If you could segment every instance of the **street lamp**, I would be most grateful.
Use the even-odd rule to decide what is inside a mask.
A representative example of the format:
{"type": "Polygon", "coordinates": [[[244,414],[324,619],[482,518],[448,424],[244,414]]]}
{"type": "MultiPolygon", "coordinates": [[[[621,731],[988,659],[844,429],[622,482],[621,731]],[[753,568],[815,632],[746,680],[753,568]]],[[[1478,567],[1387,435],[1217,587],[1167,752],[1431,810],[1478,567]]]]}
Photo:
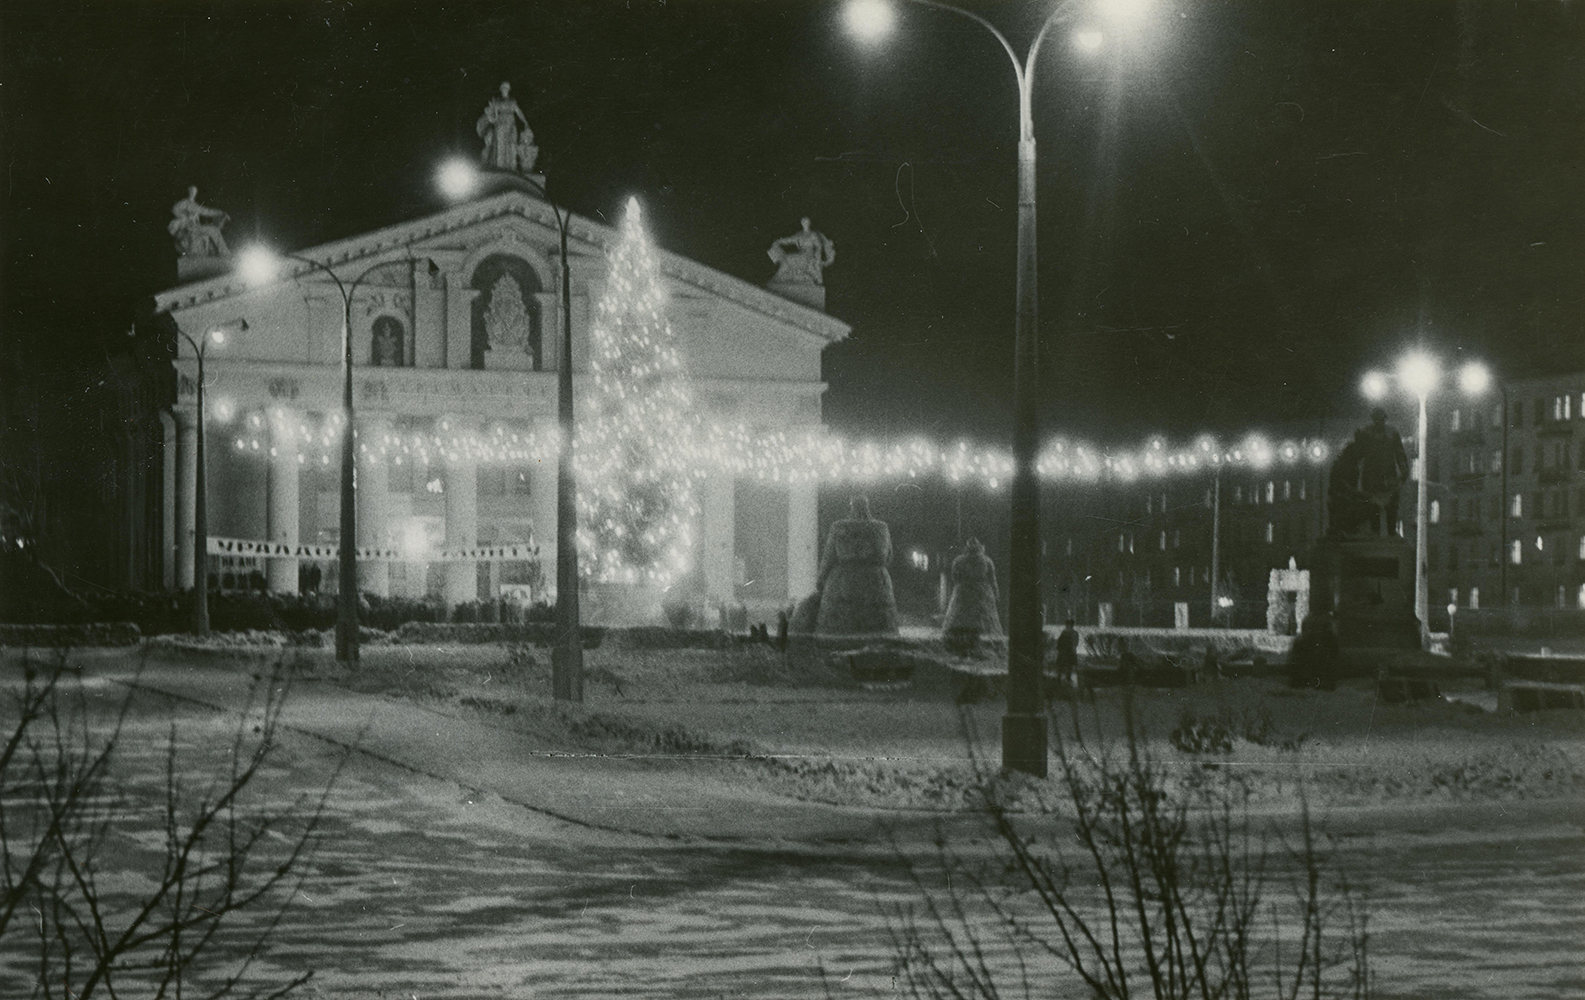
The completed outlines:
{"type": "Polygon", "coordinates": [[[331,279],[343,300],[341,331],[343,380],[339,536],[339,572],[336,633],[336,661],[343,666],[354,666],[359,660],[358,592],[356,557],[355,445],[353,391],[353,353],[350,329],[353,296],[361,282],[376,270],[394,262],[385,259],[368,267],[349,284],[344,283],[329,265],[298,254],[275,252],[261,244],[245,248],[238,258],[238,270],[245,281],[256,286],[275,280],[282,268],[284,260],[291,260],[322,272],[331,279]]]}
{"type": "MultiPolygon", "coordinates": [[[[211,345],[222,346],[227,336],[222,328],[213,328],[196,340],[178,327],[177,333],[188,343],[197,359],[196,396],[196,435],[193,550],[195,598],[193,629],[194,635],[207,636],[210,630],[207,595],[207,572],[208,548],[205,441],[205,378],[204,367],[207,348],[211,345]]],[[[244,332],[248,329],[247,322],[241,321],[238,328],[244,332]]]]}
{"type": "Polygon", "coordinates": [[[572,363],[572,333],[568,228],[570,216],[549,199],[544,185],[528,177],[503,171],[484,171],[460,157],[443,164],[437,173],[437,184],[447,197],[459,201],[491,187],[520,186],[546,203],[552,210],[559,232],[561,269],[562,334],[558,377],[558,421],[561,445],[558,452],[556,645],[552,649],[553,695],[557,700],[583,701],[583,673],[577,553],[577,488],[573,460],[574,425],[572,363]]]}
{"type": "MultiPolygon", "coordinates": [[[[1003,33],[982,16],[935,0],[906,0],[919,5],[953,13],[976,23],[993,36],[1010,60],[1018,89],[1016,318],[1012,448],[1015,467],[1011,490],[1007,709],[1002,726],[1002,766],[1043,777],[1047,771],[1047,729],[1042,712],[1043,628],[1039,573],[1039,490],[1036,469],[1038,454],[1038,359],[1036,218],[1036,151],[1031,110],[1033,77],[1040,49],[1051,29],[1068,18],[1076,0],[1063,0],[1041,25],[1022,60],[1003,33]]],[[[844,15],[850,31],[866,43],[876,43],[890,33],[896,20],[892,6],[884,0],[851,0],[844,15]]],[[[1100,9],[1118,20],[1132,19],[1143,12],[1144,0],[1115,0],[1100,9]]]]}
{"type": "MultiPolygon", "coordinates": [[[[1427,400],[1439,386],[1442,376],[1440,362],[1425,351],[1415,350],[1403,356],[1391,376],[1381,372],[1371,371],[1362,378],[1361,387],[1367,398],[1377,402],[1385,397],[1392,382],[1411,393],[1417,400],[1417,448],[1418,460],[1416,513],[1415,614],[1419,621],[1422,649],[1427,642],[1429,631],[1429,598],[1427,572],[1428,528],[1428,435],[1427,400]]],[[[1462,389],[1472,395],[1484,390],[1490,383],[1490,374],[1481,365],[1470,363],[1461,370],[1459,381],[1462,389]]],[[[1506,490],[1506,412],[1503,419],[1504,441],[1503,450],[1504,494],[1506,490]]],[[[1506,536],[1506,515],[1502,531],[1506,536]]],[[[1503,585],[1506,590],[1505,563],[1503,585]]]]}

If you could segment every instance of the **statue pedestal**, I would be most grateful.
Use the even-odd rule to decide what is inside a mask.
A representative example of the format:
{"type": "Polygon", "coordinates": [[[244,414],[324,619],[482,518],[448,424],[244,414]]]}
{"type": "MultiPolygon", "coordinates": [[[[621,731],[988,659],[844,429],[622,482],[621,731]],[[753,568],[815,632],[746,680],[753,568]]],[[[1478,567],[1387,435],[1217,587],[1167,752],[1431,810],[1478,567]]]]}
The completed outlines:
{"type": "Polygon", "coordinates": [[[1311,608],[1331,608],[1337,620],[1339,645],[1346,648],[1377,648],[1420,649],[1420,625],[1414,613],[1414,547],[1399,537],[1346,537],[1324,537],[1313,550],[1311,560],[1311,608]]]}
{"type": "Polygon", "coordinates": [[[826,290],[824,286],[805,282],[784,282],[770,281],[765,287],[770,291],[782,297],[820,311],[824,312],[826,307],[826,290]]]}

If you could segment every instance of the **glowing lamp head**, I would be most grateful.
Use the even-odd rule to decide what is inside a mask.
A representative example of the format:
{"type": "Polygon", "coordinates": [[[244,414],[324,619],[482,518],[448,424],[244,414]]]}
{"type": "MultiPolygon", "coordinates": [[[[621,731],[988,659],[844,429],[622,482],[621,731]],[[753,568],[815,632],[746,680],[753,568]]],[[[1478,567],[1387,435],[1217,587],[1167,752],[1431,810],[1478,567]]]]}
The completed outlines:
{"type": "Polygon", "coordinates": [[[1124,28],[1136,28],[1142,25],[1150,15],[1153,4],[1150,0],[1098,0],[1095,6],[1098,13],[1104,20],[1115,27],[1124,28]]]}
{"type": "Polygon", "coordinates": [[[863,43],[874,44],[888,37],[894,27],[895,15],[892,5],[885,0],[850,0],[843,13],[848,31],[863,43]]]}
{"type": "Polygon", "coordinates": [[[639,201],[636,196],[630,196],[626,208],[629,220],[638,224],[642,219],[642,209],[639,201]]]}
{"type": "Polygon", "coordinates": [[[1408,390],[1418,396],[1425,397],[1435,388],[1440,374],[1436,361],[1429,355],[1417,351],[1406,355],[1399,363],[1397,374],[1399,382],[1408,390]]]}
{"type": "Polygon", "coordinates": [[[1477,362],[1471,362],[1466,364],[1460,369],[1459,378],[1460,387],[1465,394],[1472,396],[1479,396],[1484,394],[1489,390],[1492,380],[1490,371],[1486,366],[1477,362]]]}
{"type": "Polygon", "coordinates": [[[225,343],[226,337],[224,330],[218,328],[209,330],[208,337],[211,342],[216,345],[221,345],[225,343]]]}
{"type": "Polygon", "coordinates": [[[246,282],[251,285],[262,285],[274,280],[280,268],[279,258],[267,246],[255,245],[244,249],[238,256],[238,271],[246,282]]]}
{"type": "Polygon", "coordinates": [[[1364,376],[1361,383],[1361,391],[1366,398],[1372,401],[1378,401],[1386,397],[1389,387],[1386,375],[1377,371],[1371,371],[1364,376]]]}
{"type": "Polygon", "coordinates": [[[229,423],[235,416],[235,405],[230,399],[222,397],[216,400],[212,407],[212,417],[222,423],[229,423]]]}
{"type": "Polygon", "coordinates": [[[452,158],[444,163],[437,172],[436,181],[442,193],[448,198],[454,200],[461,200],[471,197],[477,190],[480,178],[478,170],[472,163],[460,158],[452,158]]]}
{"type": "Polygon", "coordinates": [[[1105,37],[1101,31],[1090,29],[1084,29],[1074,32],[1072,38],[1075,48],[1084,53],[1093,53],[1098,51],[1104,46],[1105,37]]]}

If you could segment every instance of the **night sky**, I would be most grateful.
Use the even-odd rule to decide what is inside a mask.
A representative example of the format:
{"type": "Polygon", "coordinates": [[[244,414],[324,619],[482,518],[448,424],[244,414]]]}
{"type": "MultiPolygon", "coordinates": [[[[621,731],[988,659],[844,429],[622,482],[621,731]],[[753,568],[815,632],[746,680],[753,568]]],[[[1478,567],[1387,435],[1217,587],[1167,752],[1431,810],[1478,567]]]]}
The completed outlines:
{"type": "MultiPolygon", "coordinates": [[[[0,28],[0,115],[5,161],[3,331],[39,366],[125,329],[148,294],[176,283],[168,210],[192,182],[204,203],[229,211],[233,246],[258,236],[291,251],[441,209],[432,175],[445,156],[478,151],[473,122],[500,82],[508,79],[535,132],[553,196],[584,216],[612,219],[627,194],[638,194],[660,245],[755,283],[772,273],[764,249],[808,213],[839,249],[827,276],[830,312],[854,326],[852,340],[826,352],[828,422],[850,432],[1007,440],[1012,349],[1015,98],[1010,65],[989,35],[962,18],[905,4],[890,42],[866,49],[845,33],[838,3],[673,0],[587,3],[68,3],[7,0],[0,28]]],[[[1226,431],[1351,408],[1359,373],[1419,339],[1450,357],[1460,350],[1514,376],[1585,369],[1585,8],[1565,2],[1162,2],[1142,32],[1087,57],[1058,34],[1037,71],[1043,367],[1047,426],[1126,446],[1153,432],[1226,431]]],[[[974,4],[1023,47],[1051,4],[974,4]]]]}

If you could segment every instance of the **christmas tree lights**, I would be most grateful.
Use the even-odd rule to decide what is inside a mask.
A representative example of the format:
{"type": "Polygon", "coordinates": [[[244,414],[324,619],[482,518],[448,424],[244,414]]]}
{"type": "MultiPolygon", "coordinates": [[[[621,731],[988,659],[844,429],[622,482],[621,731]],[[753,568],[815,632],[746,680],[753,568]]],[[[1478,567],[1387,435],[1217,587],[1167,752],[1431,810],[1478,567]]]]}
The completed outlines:
{"type": "Polygon", "coordinates": [[[642,222],[638,200],[631,199],[617,239],[609,254],[607,284],[592,321],[590,363],[595,388],[577,444],[580,513],[578,529],[581,571],[593,580],[666,586],[691,567],[695,508],[687,442],[695,436],[690,396],[673,329],[665,316],[665,298],[658,265],[642,222]]]}

